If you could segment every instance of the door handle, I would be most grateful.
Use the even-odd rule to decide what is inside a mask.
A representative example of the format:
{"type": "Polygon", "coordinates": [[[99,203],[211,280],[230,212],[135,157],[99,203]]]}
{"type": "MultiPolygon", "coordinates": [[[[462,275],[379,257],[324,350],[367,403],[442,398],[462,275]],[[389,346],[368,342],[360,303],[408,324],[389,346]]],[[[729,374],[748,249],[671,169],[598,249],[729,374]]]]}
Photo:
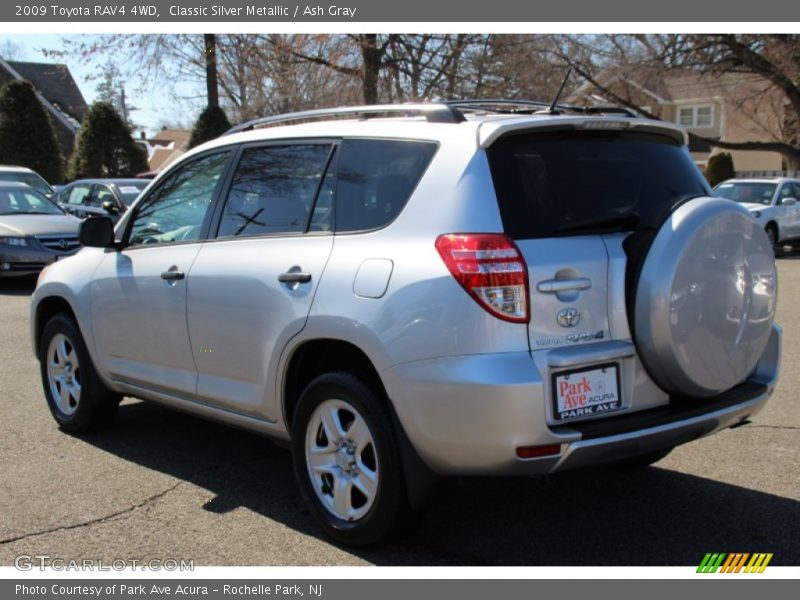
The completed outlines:
{"type": "Polygon", "coordinates": [[[278,282],[289,284],[294,283],[309,283],[312,278],[312,274],[298,271],[288,271],[278,276],[278,282]]]}
{"type": "Polygon", "coordinates": [[[178,270],[177,266],[171,266],[168,270],[161,273],[161,279],[168,281],[176,281],[184,279],[185,275],[183,271],[178,270]]]}
{"type": "Polygon", "coordinates": [[[558,293],[566,291],[581,291],[591,288],[592,283],[590,279],[586,278],[574,278],[572,279],[555,279],[543,280],[537,284],[537,290],[542,293],[558,293]]]}

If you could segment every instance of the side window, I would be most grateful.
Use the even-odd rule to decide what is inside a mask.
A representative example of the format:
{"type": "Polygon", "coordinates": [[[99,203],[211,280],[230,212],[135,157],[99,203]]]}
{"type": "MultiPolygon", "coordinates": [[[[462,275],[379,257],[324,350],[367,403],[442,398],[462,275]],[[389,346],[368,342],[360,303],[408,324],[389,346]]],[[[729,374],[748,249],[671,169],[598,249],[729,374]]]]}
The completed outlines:
{"type": "Polygon", "coordinates": [[[320,182],[326,167],[332,144],[293,145],[257,147],[245,150],[237,167],[223,212],[218,233],[218,237],[301,232],[305,232],[320,182]]]}
{"type": "Polygon", "coordinates": [[[336,157],[334,156],[331,161],[322,183],[320,187],[310,224],[309,231],[330,231],[333,229],[334,205],[333,201],[335,192],[336,182],[336,157]]]}
{"type": "Polygon", "coordinates": [[[792,198],[793,197],[800,202],[800,183],[794,183],[793,188],[794,186],[792,198]]]}
{"type": "Polygon", "coordinates": [[[131,227],[129,241],[130,245],[167,243],[199,240],[202,226],[230,153],[226,151],[205,156],[181,167],[170,175],[139,205],[131,227]]]}
{"type": "Polygon", "coordinates": [[[91,205],[97,207],[102,207],[103,202],[108,201],[112,201],[115,205],[118,204],[116,197],[109,187],[105,185],[97,185],[92,196],[91,205]]]}
{"type": "Polygon", "coordinates": [[[77,206],[86,204],[89,198],[91,190],[91,186],[87,185],[77,185],[70,190],[65,202],[68,204],[77,206]]]}
{"type": "Polygon", "coordinates": [[[781,187],[778,194],[777,204],[779,205],[783,204],[783,201],[785,198],[792,197],[792,190],[791,188],[792,184],[788,183],[784,183],[781,187]]]}
{"type": "Polygon", "coordinates": [[[337,232],[350,232],[374,229],[384,226],[396,217],[405,205],[430,162],[437,148],[435,143],[427,142],[396,140],[373,140],[349,139],[342,142],[339,163],[336,196],[336,217],[335,224],[337,232]]]}

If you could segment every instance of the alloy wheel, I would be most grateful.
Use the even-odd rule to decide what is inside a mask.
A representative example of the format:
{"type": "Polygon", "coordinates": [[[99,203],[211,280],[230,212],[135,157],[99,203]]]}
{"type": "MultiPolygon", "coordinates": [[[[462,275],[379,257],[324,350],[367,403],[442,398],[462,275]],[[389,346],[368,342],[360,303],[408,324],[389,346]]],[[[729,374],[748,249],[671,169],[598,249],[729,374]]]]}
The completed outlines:
{"type": "Polygon", "coordinates": [[[76,349],[67,336],[59,333],[52,338],[48,347],[47,358],[47,368],[48,380],[52,396],[59,410],[65,415],[69,416],[75,413],[79,405],[81,394],[81,377],[79,360],[76,349]]]}
{"type": "Polygon", "coordinates": [[[366,515],[375,502],[379,484],[379,464],[373,436],[366,421],[352,405],[340,399],[328,399],[318,405],[307,424],[305,446],[305,458],[308,475],[317,498],[330,513],[339,519],[350,522],[361,518],[366,515]]]}

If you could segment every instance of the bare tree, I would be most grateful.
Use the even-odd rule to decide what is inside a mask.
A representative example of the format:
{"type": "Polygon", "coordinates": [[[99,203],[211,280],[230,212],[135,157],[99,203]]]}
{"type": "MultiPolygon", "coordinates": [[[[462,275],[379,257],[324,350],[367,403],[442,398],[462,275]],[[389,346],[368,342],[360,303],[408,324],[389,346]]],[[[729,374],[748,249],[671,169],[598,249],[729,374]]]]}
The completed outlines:
{"type": "Polygon", "coordinates": [[[8,61],[17,61],[24,60],[26,56],[25,48],[20,44],[13,41],[13,40],[8,39],[0,43],[0,57],[8,61]]]}
{"type": "Polygon", "coordinates": [[[737,107],[739,112],[747,117],[766,140],[731,141],[690,134],[691,139],[724,149],[780,152],[791,168],[800,168],[800,145],[796,136],[800,119],[800,35],[755,35],[713,34],[715,35],[557,36],[551,45],[551,54],[557,60],[572,66],[578,74],[606,99],[634,109],[646,116],[659,117],[651,110],[647,110],[634,100],[636,96],[636,78],[656,80],[675,70],[692,73],[710,82],[732,73],[749,79],[750,85],[731,91],[726,99],[737,107]],[[610,68],[625,72],[625,77],[614,78],[615,85],[609,84],[606,76],[610,68]],[[622,78],[628,85],[617,85],[622,78]]]}

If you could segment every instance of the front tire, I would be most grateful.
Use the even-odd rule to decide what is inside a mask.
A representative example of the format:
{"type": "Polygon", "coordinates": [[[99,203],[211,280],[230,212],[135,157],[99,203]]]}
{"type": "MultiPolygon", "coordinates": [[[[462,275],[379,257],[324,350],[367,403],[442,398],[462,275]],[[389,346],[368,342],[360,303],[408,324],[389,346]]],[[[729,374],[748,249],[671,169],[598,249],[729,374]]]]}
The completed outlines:
{"type": "Polygon", "coordinates": [[[324,374],[313,380],[303,392],[295,410],[292,427],[292,451],[294,468],[301,494],[314,517],[329,536],[344,544],[362,546],[374,543],[384,538],[410,516],[400,453],[386,406],[376,392],[361,380],[350,374],[339,372],[324,374]]]}
{"type": "Polygon", "coordinates": [[[778,244],[778,235],[776,227],[771,224],[766,226],[765,230],[768,239],[775,253],[779,251],[780,247],[778,244]]]}
{"type": "Polygon", "coordinates": [[[98,376],[78,327],[72,318],[64,314],[58,314],[50,319],[45,326],[39,344],[39,361],[43,386],[49,409],[62,430],[75,433],[101,429],[109,425],[116,415],[121,396],[108,390],[98,376]]]}

